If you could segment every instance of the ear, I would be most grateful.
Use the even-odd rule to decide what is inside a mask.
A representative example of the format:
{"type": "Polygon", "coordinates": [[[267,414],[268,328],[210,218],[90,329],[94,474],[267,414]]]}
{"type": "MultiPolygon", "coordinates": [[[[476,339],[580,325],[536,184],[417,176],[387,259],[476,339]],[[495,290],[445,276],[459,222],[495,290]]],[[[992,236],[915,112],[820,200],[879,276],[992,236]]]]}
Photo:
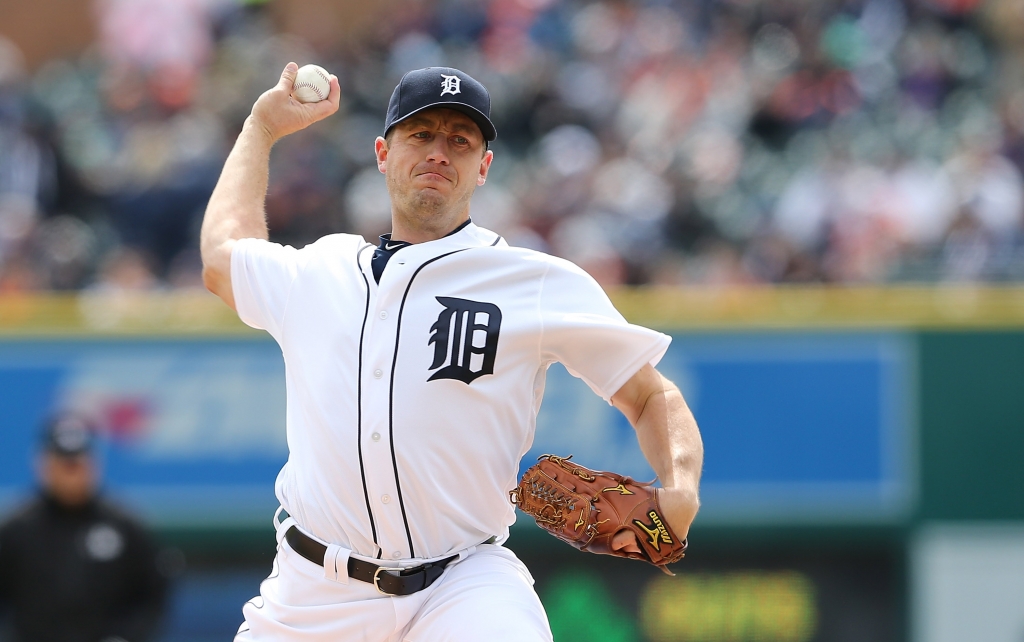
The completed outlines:
{"type": "Polygon", "coordinates": [[[375,141],[375,152],[378,169],[382,174],[386,174],[386,162],[388,151],[388,145],[386,140],[382,137],[378,136],[375,141]]]}
{"type": "Polygon", "coordinates": [[[480,186],[484,185],[493,159],[493,151],[488,150],[481,160],[477,181],[477,185],[480,186]]]}

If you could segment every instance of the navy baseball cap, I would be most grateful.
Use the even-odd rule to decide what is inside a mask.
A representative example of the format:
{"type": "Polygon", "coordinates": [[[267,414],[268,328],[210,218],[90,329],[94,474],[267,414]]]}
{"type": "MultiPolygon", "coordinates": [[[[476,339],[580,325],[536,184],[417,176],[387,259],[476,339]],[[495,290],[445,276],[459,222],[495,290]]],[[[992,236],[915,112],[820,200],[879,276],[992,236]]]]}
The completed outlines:
{"type": "Polygon", "coordinates": [[[434,107],[444,107],[459,111],[470,117],[479,127],[486,141],[493,141],[498,134],[490,118],[490,96],[485,87],[471,76],[457,69],[446,67],[429,67],[408,72],[397,85],[390,99],[384,129],[384,136],[397,123],[419,112],[434,107]]]}
{"type": "Polygon", "coordinates": [[[53,418],[44,425],[42,437],[42,446],[45,451],[54,454],[68,457],[91,453],[95,439],[95,433],[91,425],[81,417],[70,414],[63,414],[53,418]]]}

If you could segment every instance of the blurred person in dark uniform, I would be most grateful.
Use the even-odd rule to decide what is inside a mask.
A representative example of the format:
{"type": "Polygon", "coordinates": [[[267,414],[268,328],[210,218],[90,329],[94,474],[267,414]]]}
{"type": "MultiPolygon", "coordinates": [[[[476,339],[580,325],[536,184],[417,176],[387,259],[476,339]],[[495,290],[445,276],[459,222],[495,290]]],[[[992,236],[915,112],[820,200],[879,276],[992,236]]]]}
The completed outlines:
{"type": "Polygon", "coordinates": [[[0,526],[0,610],[6,610],[14,642],[144,642],[153,638],[164,610],[168,585],[160,548],[140,523],[102,498],[99,491],[100,477],[95,455],[95,433],[86,421],[74,415],[60,415],[46,425],[36,469],[40,486],[39,495],[14,511],[0,526]]]}

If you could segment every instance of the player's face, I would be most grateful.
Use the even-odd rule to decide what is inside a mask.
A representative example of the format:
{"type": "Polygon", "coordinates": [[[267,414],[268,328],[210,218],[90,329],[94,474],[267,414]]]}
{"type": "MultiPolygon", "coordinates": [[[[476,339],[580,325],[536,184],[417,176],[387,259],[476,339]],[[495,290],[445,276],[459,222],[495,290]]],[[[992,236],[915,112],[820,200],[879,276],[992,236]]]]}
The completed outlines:
{"type": "Polygon", "coordinates": [[[447,219],[458,220],[468,215],[469,201],[476,187],[484,184],[493,156],[486,148],[482,132],[472,119],[458,111],[435,107],[396,124],[388,141],[378,137],[376,147],[379,170],[384,174],[396,214],[447,225],[447,219]]]}
{"type": "Polygon", "coordinates": [[[68,506],[80,506],[93,497],[97,484],[97,473],[95,463],[89,455],[66,456],[46,453],[41,456],[39,471],[42,485],[50,494],[62,504],[68,506]]]}

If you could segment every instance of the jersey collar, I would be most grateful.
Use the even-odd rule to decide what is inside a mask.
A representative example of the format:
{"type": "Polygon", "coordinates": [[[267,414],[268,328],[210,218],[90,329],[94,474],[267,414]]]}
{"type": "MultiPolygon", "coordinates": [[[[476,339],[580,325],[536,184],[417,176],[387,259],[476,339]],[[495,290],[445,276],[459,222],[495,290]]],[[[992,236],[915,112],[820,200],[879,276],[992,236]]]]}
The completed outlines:
{"type": "Polygon", "coordinates": [[[429,248],[429,253],[439,253],[456,249],[475,247],[483,247],[497,245],[507,245],[499,234],[473,224],[472,220],[467,220],[466,222],[441,239],[415,245],[416,248],[429,248]]]}
{"type": "Polygon", "coordinates": [[[468,219],[442,238],[422,243],[413,244],[403,241],[392,241],[390,233],[381,235],[379,244],[371,254],[369,274],[378,285],[383,277],[387,263],[401,250],[400,262],[421,263],[437,256],[452,252],[475,247],[500,246],[508,245],[498,234],[475,225],[472,220],[468,219]]]}
{"type": "MultiPolygon", "coordinates": [[[[387,233],[379,236],[379,240],[378,249],[382,251],[392,253],[406,246],[412,245],[412,243],[400,240],[392,241],[392,233],[387,233]]],[[[446,237],[453,236],[472,224],[472,219],[468,218],[466,220],[444,236],[446,237]]]]}

